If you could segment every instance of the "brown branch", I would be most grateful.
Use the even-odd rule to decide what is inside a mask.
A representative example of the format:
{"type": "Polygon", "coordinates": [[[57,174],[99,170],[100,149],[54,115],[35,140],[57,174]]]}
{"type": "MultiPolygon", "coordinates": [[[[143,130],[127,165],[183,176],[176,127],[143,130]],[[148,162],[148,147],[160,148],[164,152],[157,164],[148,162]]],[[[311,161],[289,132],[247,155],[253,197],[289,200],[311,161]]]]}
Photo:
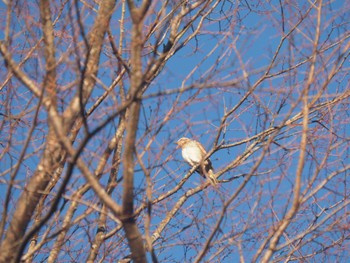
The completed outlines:
{"type": "Polygon", "coordinates": [[[136,134],[139,121],[141,98],[141,94],[144,82],[142,71],[142,49],[143,45],[142,36],[142,21],[151,1],[144,1],[140,10],[136,8],[131,0],[128,0],[129,9],[132,17],[133,23],[132,32],[131,55],[130,62],[132,66],[130,80],[130,84],[129,97],[134,97],[133,101],[128,109],[128,119],[126,127],[126,133],[124,149],[123,162],[124,169],[123,178],[122,213],[123,227],[126,235],[134,262],[147,262],[145,248],[141,234],[137,226],[134,216],[134,172],[135,162],[134,158],[135,154],[136,134]]]}
{"type": "Polygon", "coordinates": [[[37,86],[34,82],[34,81],[29,78],[20,68],[17,63],[13,60],[11,54],[3,41],[0,41],[0,51],[6,62],[7,67],[9,67],[13,72],[16,77],[38,98],[40,97],[41,93],[40,89],[37,86]]]}
{"type": "Polygon", "coordinates": [[[280,222],[278,227],[272,236],[269,246],[261,261],[261,262],[265,263],[269,262],[272,256],[281,237],[293,218],[297,212],[299,208],[301,200],[300,195],[301,189],[302,173],[305,165],[306,149],[308,142],[308,133],[309,111],[310,108],[308,96],[309,92],[311,86],[314,81],[315,75],[315,67],[319,40],[320,36],[321,16],[322,4],[322,0],[320,0],[318,4],[317,11],[318,11],[317,22],[315,37],[313,49],[313,58],[311,64],[307,82],[305,87],[301,95],[302,96],[303,106],[302,113],[303,117],[302,126],[302,133],[300,145],[300,152],[298,164],[296,172],[294,187],[293,192],[294,196],[291,208],[280,222]]]}
{"type": "Polygon", "coordinates": [[[89,34],[89,47],[86,64],[86,68],[81,83],[80,92],[77,93],[63,114],[64,126],[65,131],[67,132],[70,130],[76,119],[77,115],[84,111],[80,108],[80,104],[81,105],[85,106],[95,85],[96,81],[96,77],[98,70],[100,58],[100,54],[102,49],[105,34],[108,29],[111,17],[113,13],[115,5],[116,0],[106,0],[101,2],[94,24],[90,33],[89,34]]]}
{"type": "MultiPolygon", "coordinates": [[[[110,149],[114,149],[114,151],[112,163],[112,167],[109,178],[108,183],[106,187],[106,192],[111,195],[117,184],[117,176],[119,169],[121,161],[122,147],[122,139],[125,129],[125,117],[123,116],[120,120],[118,128],[115,135],[108,148],[110,149]]],[[[105,239],[106,226],[107,218],[107,206],[103,203],[98,223],[98,228],[96,232],[95,239],[93,242],[87,261],[91,263],[95,262],[97,256],[102,243],[105,239]]],[[[96,176],[101,177],[104,164],[102,169],[101,165],[100,173],[96,176]]]]}
{"type": "Polygon", "coordinates": [[[46,91],[47,95],[51,101],[51,107],[56,107],[56,65],[55,52],[54,33],[52,21],[51,19],[50,2],[49,0],[40,0],[40,16],[42,24],[42,28],[44,43],[44,54],[46,62],[46,74],[43,83],[43,87],[46,91]]]}
{"type": "MultiPolygon", "coordinates": [[[[44,77],[43,85],[43,89],[46,93],[48,98],[49,98],[51,107],[56,107],[57,100],[56,96],[56,62],[55,55],[54,34],[53,26],[51,18],[50,3],[48,0],[41,0],[39,5],[40,9],[40,16],[42,24],[42,28],[44,44],[44,55],[46,62],[46,73],[44,77]]],[[[40,200],[36,210],[35,221],[36,225],[40,225],[41,220],[41,216],[44,208],[44,203],[46,199],[47,195],[43,195],[40,200]]],[[[53,180],[49,184],[45,192],[50,192],[56,183],[61,173],[59,173],[58,176],[53,176],[53,180]]],[[[37,240],[38,233],[37,231],[31,239],[30,245],[28,249],[30,251],[35,247],[37,240]]]]}

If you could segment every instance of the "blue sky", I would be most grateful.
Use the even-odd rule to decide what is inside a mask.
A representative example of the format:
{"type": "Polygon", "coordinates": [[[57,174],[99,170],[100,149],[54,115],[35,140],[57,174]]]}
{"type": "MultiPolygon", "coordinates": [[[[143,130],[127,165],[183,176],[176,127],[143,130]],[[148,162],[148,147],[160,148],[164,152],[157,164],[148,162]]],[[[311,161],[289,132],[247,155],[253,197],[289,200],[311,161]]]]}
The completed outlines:
{"type": "MultiPolygon", "coordinates": [[[[184,136],[197,139],[209,150],[211,148],[223,114],[236,105],[262,75],[272,58],[282,36],[281,16],[278,1],[251,3],[250,10],[240,1],[240,12],[233,15],[230,28],[223,17],[234,11],[234,6],[227,1],[225,6],[219,5],[201,34],[178,52],[167,63],[164,69],[149,87],[145,96],[166,90],[178,89],[185,86],[216,82],[219,86],[201,90],[195,89],[182,93],[177,101],[178,94],[148,98],[143,101],[139,129],[137,151],[142,152],[149,140],[155,140],[142,158],[147,167],[154,167],[151,171],[155,198],[175,186],[189,170],[174,142],[184,136]],[[241,79],[235,86],[223,87],[219,82],[241,79]],[[161,123],[176,101],[176,108],[165,123],[161,123]],[[248,78],[244,78],[243,67],[248,73],[248,78]],[[219,25],[216,19],[222,19],[219,25]]],[[[243,240],[243,253],[249,263],[261,240],[267,235],[269,227],[289,209],[299,152],[300,126],[286,127],[278,136],[276,141],[284,147],[273,144],[257,172],[264,175],[253,177],[231,206],[214,241],[212,253],[225,245],[227,250],[219,262],[235,262],[239,256],[236,240],[243,240]]],[[[263,81],[256,90],[228,119],[224,140],[225,144],[237,142],[255,135],[271,126],[279,125],[295,102],[305,84],[310,64],[306,63],[295,70],[263,81]]],[[[223,204],[245,179],[239,178],[214,189],[210,187],[188,199],[163,232],[163,238],[169,242],[163,247],[156,243],[161,262],[192,261],[217,220],[223,204]]],[[[311,54],[315,17],[305,20],[283,45],[271,73],[275,73],[303,60],[311,54]]],[[[297,221],[290,229],[307,228],[319,209],[342,200],[347,191],[346,187],[347,179],[343,174],[337,181],[332,181],[329,186],[332,190],[324,189],[315,196],[319,201],[305,205],[305,211],[299,211],[305,217],[305,221],[297,221]]],[[[349,30],[348,25],[339,25],[347,16],[343,1],[335,1],[326,7],[321,37],[327,47],[349,30]]],[[[328,130],[313,122],[310,126],[310,134],[325,137],[314,141],[310,147],[303,179],[307,182],[324,155],[322,151],[330,143],[328,130]]],[[[197,174],[193,174],[181,189],[165,202],[153,206],[152,231],[156,228],[176,202],[186,191],[201,184],[204,180],[197,174]]],[[[117,118],[91,140],[83,157],[93,170],[96,166],[99,158],[118,123],[117,118]]],[[[60,104],[64,107],[73,92],[64,86],[75,81],[76,75],[72,71],[76,58],[72,55],[60,67],[59,86],[62,87],[60,104]]],[[[223,169],[251,144],[247,143],[233,148],[221,149],[212,155],[211,159],[216,171],[223,169]]],[[[116,78],[116,60],[111,59],[107,43],[101,57],[101,68],[98,76],[106,87],[116,78]]],[[[338,45],[322,54],[318,62],[317,83],[312,86],[310,94],[315,94],[321,86],[336,56],[327,61],[327,55],[331,55],[338,45]]],[[[344,146],[347,150],[340,152],[338,148],[333,149],[328,159],[329,165],[320,174],[318,181],[339,167],[340,163],[348,164],[349,149],[345,141],[344,146]]],[[[116,103],[112,95],[91,115],[91,128],[98,126],[115,108],[116,103]]],[[[11,109],[13,115],[20,112],[23,106],[34,107],[35,101],[24,87],[13,79],[12,85],[21,96],[11,109]]],[[[322,97],[320,101],[328,100],[348,88],[349,77],[345,69],[326,89],[330,97],[322,97]]],[[[41,52],[37,54],[23,67],[27,74],[37,81],[41,82],[43,59],[41,52]]],[[[283,11],[287,19],[284,25],[285,33],[294,26],[298,18],[297,7],[304,11],[309,1],[297,1],[295,6],[291,5],[283,11]]],[[[260,149],[241,165],[223,175],[221,180],[249,172],[261,154],[260,149]]],[[[350,133],[347,121],[340,119],[326,111],[311,117],[315,119],[329,118],[343,137],[348,137],[350,133]]],[[[27,153],[38,149],[43,142],[40,138],[46,130],[46,115],[42,110],[39,124],[27,153]]],[[[84,240],[87,231],[92,237],[96,230],[97,211],[82,223],[79,235],[84,240]]],[[[32,174],[38,162],[38,156],[24,161],[17,179],[23,180],[32,174]]],[[[144,176],[137,164],[136,173],[137,206],[144,198],[144,176]]],[[[33,113],[29,111],[25,126],[17,128],[14,142],[25,140],[33,113]]],[[[1,171],[7,170],[19,154],[22,143],[12,149],[13,159],[7,156],[1,160],[1,171]]],[[[71,195],[79,184],[85,181],[80,172],[76,169],[66,194],[71,195]]],[[[32,45],[30,33],[16,34],[13,43],[28,47],[32,45]]],[[[112,31],[118,37],[120,12],[118,8],[112,21],[112,31]]],[[[59,43],[58,56],[67,52],[71,43],[68,38],[59,43]]],[[[88,107],[105,91],[101,85],[96,85],[88,107]]],[[[21,32],[21,27],[27,26],[22,17],[14,18],[14,31],[21,32]]],[[[84,23],[91,25],[94,12],[84,9],[84,23]]],[[[120,185],[112,196],[119,202],[122,189],[120,185]]],[[[83,199],[87,202],[97,199],[91,191],[83,199]]],[[[127,53],[130,32],[126,31],[124,46],[127,53]]],[[[6,184],[0,183],[0,190],[3,194],[7,188],[6,184]]],[[[37,9],[25,8],[25,12],[36,14],[37,9]]],[[[76,214],[84,212],[88,208],[81,205],[76,214]]],[[[107,184],[108,171],[100,181],[107,184]]],[[[33,27],[35,37],[40,37],[40,31],[33,27]]],[[[117,235],[111,239],[106,247],[118,239],[117,235]]],[[[64,19],[62,24],[57,23],[57,31],[65,25],[64,19]]],[[[300,103],[290,116],[300,111],[300,103]]],[[[4,17],[4,5],[1,1],[0,10],[4,17]]],[[[19,54],[14,57],[19,61],[25,55],[19,54]]],[[[151,55],[144,57],[144,67],[151,55]]],[[[76,143],[77,146],[84,134],[81,133],[76,143]]],[[[116,225],[110,222],[108,232],[116,225]]],[[[118,89],[112,94],[118,99],[118,89]]],[[[341,113],[341,108],[335,108],[334,112],[341,113]]],[[[3,30],[0,30],[0,38],[3,39],[3,30]]],[[[343,69],[350,67],[347,61],[343,69]]],[[[29,1],[27,6],[36,6],[29,1]]],[[[77,249],[86,244],[77,244],[77,249]]],[[[19,191],[15,191],[14,202],[19,191]]]]}

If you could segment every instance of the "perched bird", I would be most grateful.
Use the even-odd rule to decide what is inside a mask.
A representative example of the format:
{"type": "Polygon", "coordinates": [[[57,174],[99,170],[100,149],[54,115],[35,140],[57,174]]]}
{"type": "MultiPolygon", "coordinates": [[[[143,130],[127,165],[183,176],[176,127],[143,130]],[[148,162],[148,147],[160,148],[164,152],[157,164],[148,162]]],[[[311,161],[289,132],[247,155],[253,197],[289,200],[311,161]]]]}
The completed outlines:
{"type": "Polygon", "coordinates": [[[212,185],[216,185],[218,182],[214,174],[212,165],[210,160],[208,159],[204,160],[204,158],[207,154],[205,149],[204,148],[199,142],[184,137],[179,139],[176,143],[178,146],[182,148],[182,156],[187,163],[193,167],[199,165],[199,166],[196,171],[201,175],[209,180],[209,181],[212,185]]]}

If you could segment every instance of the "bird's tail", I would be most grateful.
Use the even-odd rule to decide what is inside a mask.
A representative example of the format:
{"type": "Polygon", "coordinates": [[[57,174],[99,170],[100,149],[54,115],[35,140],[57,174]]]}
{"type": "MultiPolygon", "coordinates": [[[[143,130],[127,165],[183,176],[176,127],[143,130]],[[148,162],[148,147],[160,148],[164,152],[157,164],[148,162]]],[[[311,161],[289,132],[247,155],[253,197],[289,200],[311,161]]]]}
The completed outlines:
{"type": "Polygon", "coordinates": [[[207,173],[207,178],[208,178],[211,185],[216,186],[218,183],[218,181],[212,169],[209,169],[207,173]]]}

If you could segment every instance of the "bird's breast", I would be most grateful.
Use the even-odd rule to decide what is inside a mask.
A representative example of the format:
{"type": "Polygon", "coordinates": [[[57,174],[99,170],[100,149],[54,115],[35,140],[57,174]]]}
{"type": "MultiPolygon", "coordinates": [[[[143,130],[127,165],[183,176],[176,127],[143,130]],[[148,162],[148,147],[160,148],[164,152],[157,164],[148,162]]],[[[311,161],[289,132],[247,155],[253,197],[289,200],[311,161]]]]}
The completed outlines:
{"type": "Polygon", "coordinates": [[[182,155],[184,159],[184,160],[193,165],[193,164],[197,164],[201,161],[203,156],[202,155],[200,149],[197,147],[184,147],[182,150],[182,155]]]}

